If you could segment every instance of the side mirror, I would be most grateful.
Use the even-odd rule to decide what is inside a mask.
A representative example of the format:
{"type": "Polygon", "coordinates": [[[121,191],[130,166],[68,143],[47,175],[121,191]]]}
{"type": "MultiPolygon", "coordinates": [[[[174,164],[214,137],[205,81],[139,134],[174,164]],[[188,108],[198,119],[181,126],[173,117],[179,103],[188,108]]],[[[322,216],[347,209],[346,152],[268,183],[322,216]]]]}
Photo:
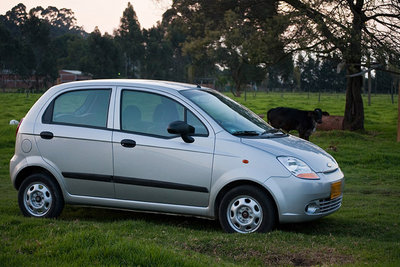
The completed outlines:
{"type": "Polygon", "coordinates": [[[192,143],[194,142],[194,138],[190,136],[190,134],[194,134],[195,130],[196,129],[192,126],[183,121],[175,121],[171,123],[170,123],[167,129],[168,133],[173,134],[179,134],[185,143],[192,143]]]}

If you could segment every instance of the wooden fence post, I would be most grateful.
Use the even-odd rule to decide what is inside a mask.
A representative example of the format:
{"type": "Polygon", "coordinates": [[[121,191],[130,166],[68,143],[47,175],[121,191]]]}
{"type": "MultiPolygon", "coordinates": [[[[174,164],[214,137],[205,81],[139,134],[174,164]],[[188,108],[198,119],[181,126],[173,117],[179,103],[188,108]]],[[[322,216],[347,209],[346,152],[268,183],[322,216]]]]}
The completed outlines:
{"type": "Polygon", "coordinates": [[[399,78],[398,85],[398,122],[397,137],[397,142],[400,142],[400,80],[399,78]]]}

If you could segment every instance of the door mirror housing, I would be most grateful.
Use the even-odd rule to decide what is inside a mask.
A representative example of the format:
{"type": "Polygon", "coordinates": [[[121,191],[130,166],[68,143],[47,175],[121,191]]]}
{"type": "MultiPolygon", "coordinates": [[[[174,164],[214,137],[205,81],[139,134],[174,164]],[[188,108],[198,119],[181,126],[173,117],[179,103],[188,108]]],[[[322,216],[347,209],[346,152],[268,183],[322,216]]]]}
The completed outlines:
{"type": "Polygon", "coordinates": [[[185,143],[192,143],[194,142],[194,138],[189,135],[194,134],[195,130],[196,129],[192,126],[183,121],[175,121],[171,123],[170,123],[167,129],[168,133],[173,134],[179,134],[185,143]]]}

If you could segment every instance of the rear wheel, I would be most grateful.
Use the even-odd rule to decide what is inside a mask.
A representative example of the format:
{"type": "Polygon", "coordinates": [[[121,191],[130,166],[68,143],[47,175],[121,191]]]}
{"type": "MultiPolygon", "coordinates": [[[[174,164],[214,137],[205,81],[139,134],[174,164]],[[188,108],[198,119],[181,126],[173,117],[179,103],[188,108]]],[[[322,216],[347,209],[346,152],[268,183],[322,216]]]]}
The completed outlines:
{"type": "Polygon", "coordinates": [[[222,227],[226,232],[233,233],[235,232],[240,233],[265,232],[272,230],[276,223],[276,216],[273,204],[270,198],[263,191],[256,187],[248,185],[242,185],[234,188],[226,193],[220,204],[219,211],[219,220],[222,227]]]}
{"type": "Polygon", "coordinates": [[[48,176],[44,174],[40,173],[36,173],[31,175],[24,180],[21,185],[19,189],[18,196],[18,200],[19,206],[24,216],[31,217],[42,217],[51,218],[58,217],[62,211],[64,206],[64,202],[62,194],[56,183],[48,176]]]}

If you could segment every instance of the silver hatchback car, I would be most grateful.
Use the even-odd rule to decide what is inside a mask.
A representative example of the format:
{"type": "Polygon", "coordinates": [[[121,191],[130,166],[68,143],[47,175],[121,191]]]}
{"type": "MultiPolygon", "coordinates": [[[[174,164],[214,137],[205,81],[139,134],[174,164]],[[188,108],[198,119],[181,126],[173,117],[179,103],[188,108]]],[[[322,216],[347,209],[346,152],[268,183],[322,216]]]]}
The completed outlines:
{"type": "Polygon", "coordinates": [[[299,222],[317,219],[337,211],[341,207],[344,176],[334,158],[312,143],[284,133],[272,127],[246,108],[214,90],[193,85],[161,81],[137,80],[94,80],[68,83],[52,87],[35,103],[20,124],[16,139],[15,154],[10,162],[10,172],[12,183],[18,191],[18,202],[23,215],[35,217],[58,217],[66,203],[191,215],[218,219],[224,231],[244,233],[269,231],[278,223],[299,222]]]}

